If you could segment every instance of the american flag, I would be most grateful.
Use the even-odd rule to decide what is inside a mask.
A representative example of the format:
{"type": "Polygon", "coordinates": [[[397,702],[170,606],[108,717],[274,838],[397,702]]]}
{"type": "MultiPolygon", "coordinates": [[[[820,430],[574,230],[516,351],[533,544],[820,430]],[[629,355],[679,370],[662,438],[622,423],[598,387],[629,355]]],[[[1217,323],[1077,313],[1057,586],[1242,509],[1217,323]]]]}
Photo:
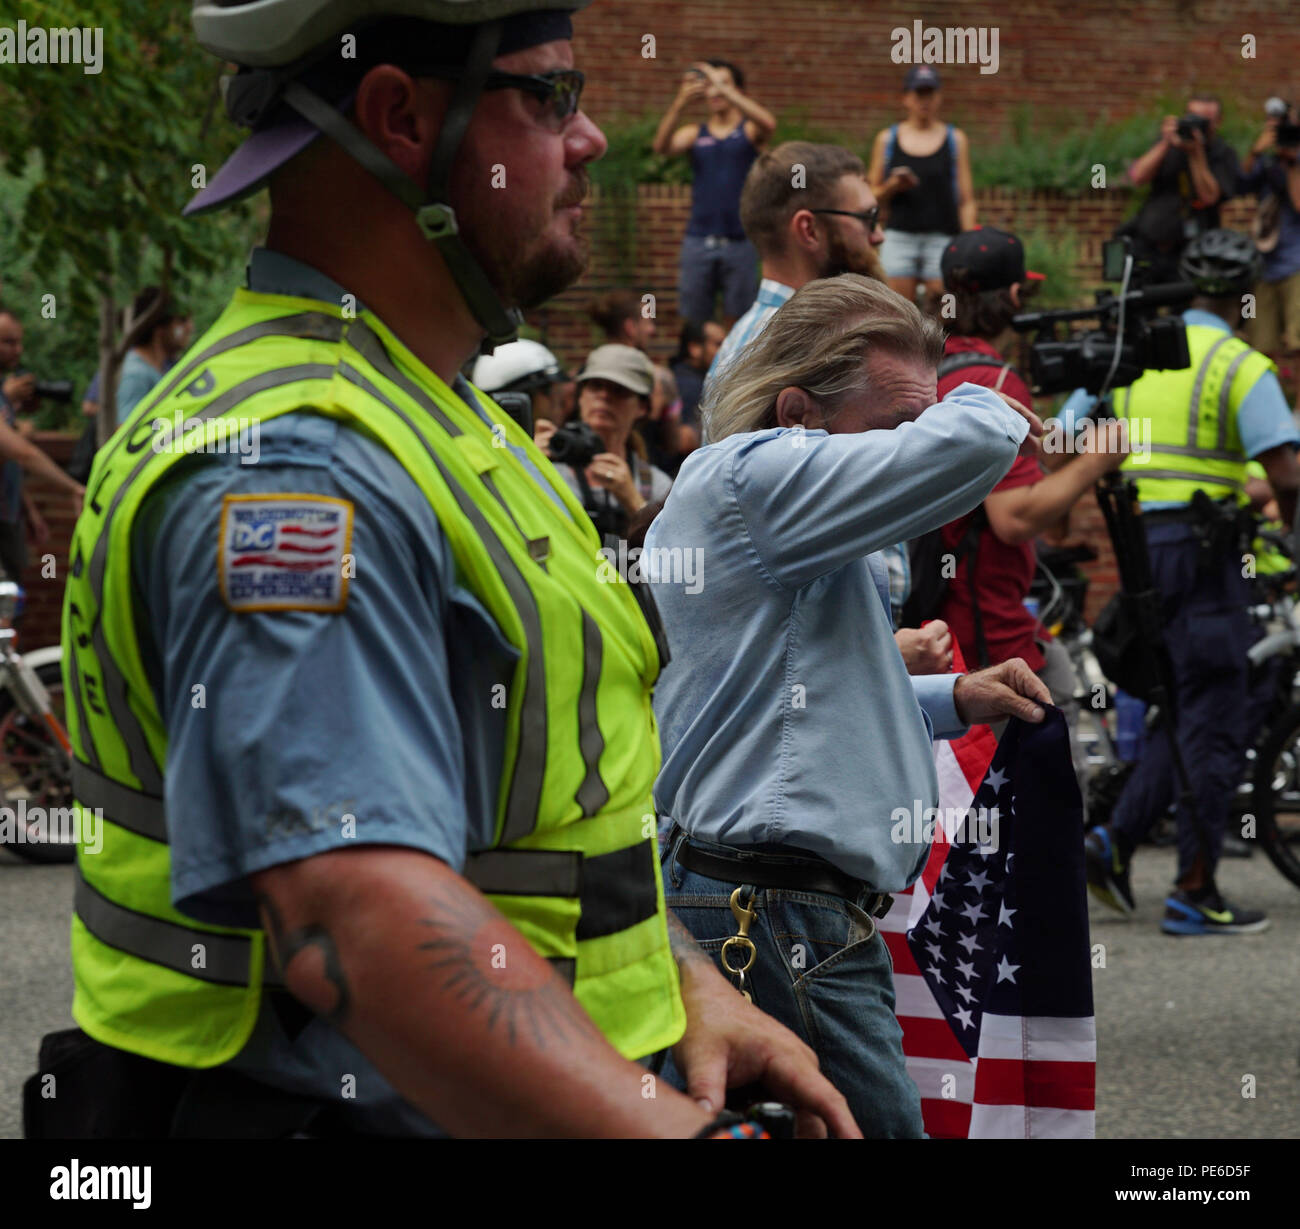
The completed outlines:
{"type": "Polygon", "coordinates": [[[962,740],[935,744],[942,811],[947,814],[998,810],[996,840],[981,844],[961,838],[980,835],[974,823],[948,841],[939,825],[928,862],[912,890],[898,895],[881,928],[895,965],[896,1007],[908,1069],[919,1089],[926,1132],[935,1138],[1091,1138],[1094,1132],[1096,1046],[1082,843],[1082,802],[1071,764],[1065,718],[1051,708],[1040,726],[1012,720],[998,745],[987,726],[974,727],[962,740]]]}

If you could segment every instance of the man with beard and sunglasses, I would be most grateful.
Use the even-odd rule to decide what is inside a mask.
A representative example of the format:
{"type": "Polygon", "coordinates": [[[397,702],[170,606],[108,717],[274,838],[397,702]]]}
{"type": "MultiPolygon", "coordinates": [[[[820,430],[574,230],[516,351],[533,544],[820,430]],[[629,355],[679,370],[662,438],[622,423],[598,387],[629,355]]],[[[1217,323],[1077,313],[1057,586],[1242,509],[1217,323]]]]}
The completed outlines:
{"type": "Polygon", "coordinates": [[[755,303],[732,327],[710,366],[707,381],[713,380],[737,354],[754,341],[774,312],[807,282],[850,272],[884,280],[883,269],[876,249],[883,241],[876,199],[867,184],[863,162],[855,155],[840,146],[790,140],[759,156],[746,177],[740,204],[741,223],[760,255],[762,280],[755,303]]]}
{"type": "Polygon", "coordinates": [[[650,696],[666,651],[652,608],[633,585],[601,583],[594,528],[553,467],[511,418],[457,374],[483,342],[508,342],[519,315],[577,279],[587,258],[581,223],[587,164],[605,152],[605,137],[578,106],[583,76],[573,68],[571,12],[533,0],[197,0],[192,19],[201,45],[240,68],[224,94],[229,114],[254,132],[188,207],[198,213],[270,186],[269,234],[225,312],[105,445],[73,547],[63,641],[76,800],[104,816],[102,849],[80,861],[72,939],[77,1030],[45,1038],[41,1072],[60,1071],[57,1103],[28,1081],[28,1134],[269,1137],[360,1135],[665,1136],[755,1134],[722,1112],[727,1086],[754,1084],[793,1107],[804,1134],[857,1135],[843,1099],[820,1074],[812,1050],[737,997],[666,911],[656,857],[652,786],[661,759],[650,696]],[[255,463],[228,448],[149,448],[156,420],[199,422],[214,443],[226,417],[261,432],[255,463]],[[670,1046],[691,1095],[676,1092],[653,1074],[670,1046]]]}

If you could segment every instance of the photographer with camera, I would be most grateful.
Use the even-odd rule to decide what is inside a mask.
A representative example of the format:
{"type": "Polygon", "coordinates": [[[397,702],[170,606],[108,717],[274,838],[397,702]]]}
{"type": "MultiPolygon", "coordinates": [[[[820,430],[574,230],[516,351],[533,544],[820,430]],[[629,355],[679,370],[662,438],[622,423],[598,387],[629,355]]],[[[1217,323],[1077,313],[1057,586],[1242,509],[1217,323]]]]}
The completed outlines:
{"type": "Polygon", "coordinates": [[[717,298],[721,294],[724,323],[728,327],[752,305],[758,289],[758,256],[741,223],[739,205],[746,174],[777,126],[773,114],[745,93],[745,72],[729,61],[713,58],[694,63],[685,71],[679,91],[658,125],[653,141],[653,151],[660,156],[688,155],[693,171],[691,213],[682,242],[679,265],[679,316],[698,323],[714,318],[717,298]],[[678,124],[687,108],[702,101],[707,109],[707,121],[678,124]]]}
{"type": "Polygon", "coordinates": [[[634,428],[635,422],[649,412],[654,382],[654,366],[643,353],[627,345],[607,344],[592,351],[577,378],[579,420],[558,428],[552,423],[540,420],[533,431],[536,444],[550,455],[562,477],[582,502],[601,535],[625,536],[629,518],[647,503],[665,500],[673,482],[668,475],[650,463],[642,440],[634,428]]]}
{"type": "Polygon", "coordinates": [[[546,420],[557,426],[567,417],[558,388],[570,379],[554,353],[536,340],[521,339],[496,347],[492,354],[479,356],[473,367],[472,384],[490,395],[510,413],[511,407],[504,398],[511,393],[527,399],[530,426],[546,420]]]}
{"type": "Polygon", "coordinates": [[[1222,104],[1216,96],[1196,92],[1190,97],[1184,117],[1165,116],[1157,142],[1128,169],[1129,180],[1136,186],[1151,185],[1151,191],[1137,216],[1116,233],[1134,238],[1139,259],[1151,262],[1151,282],[1178,281],[1178,260],[1185,245],[1197,235],[1220,226],[1219,205],[1237,193],[1238,161],[1235,152],[1216,134],[1222,122],[1222,104]]]}
{"type": "Polygon", "coordinates": [[[1265,103],[1267,118],[1263,130],[1242,163],[1240,190],[1257,194],[1258,202],[1254,234],[1263,259],[1262,275],[1255,288],[1255,316],[1248,327],[1252,346],[1274,357],[1300,353],[1300,152],[1300,115],[1295,107],[1276,96],[1265,103]]]}
{"type": "MultiPolygon", "coordinates": [[[[1212,230],[1190,242],[1179,269],[1196,293],[1183,317],[1190,365],[1182,369],[1151,369],[1114,395],[1114,413],[1141,426],[1150,446],[1146,455],[1129,456],[1122,470],[1135,479],[1164,636],[1172,666],[1178,751],[1189,778],[1196,814],[1181,799],[1178,808],[1178,874],[1174,891],[1167,898],[1162,930],[1173,935],[1240,934],[1265,929],[1265,914],[1225,903],[1215,882],[1215,871],[1244,759],[1248,700],[1249,590],[1241,560],[1254,531],[1245,510],[1248,460],[1262,464],[1287,525],[1294,522],[1300,473],[1295,454],[1300,438],[1270,360],[1232,335],[1241,321],[1243,296],[1258,281],[1261,259],[1250,237],[1233,231],[1212,230]]],[[[1164,809],[1169,793],[1168,722],[1153,731],[1148,749],[1128,781],[1109,822],[1088,834],[1086,849],[1089,886],[1100,900],[1124,914],[1134,911],[1129,869],[1134,849],[1164,809]]],[[[1065,424],[1082,398],[1076,394],[1061,415],[1065,424]]]]}

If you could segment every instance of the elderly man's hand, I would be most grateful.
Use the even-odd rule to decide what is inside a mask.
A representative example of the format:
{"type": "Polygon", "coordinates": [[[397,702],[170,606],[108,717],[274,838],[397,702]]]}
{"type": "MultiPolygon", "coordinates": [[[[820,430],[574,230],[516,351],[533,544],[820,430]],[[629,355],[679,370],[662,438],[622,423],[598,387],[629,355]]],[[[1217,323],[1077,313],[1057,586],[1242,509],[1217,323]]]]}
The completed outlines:
{"type": "Polygon", "coordinates": [[[1011,408],[1029,423],[1029,431],[1021,445],[1019,455],[1026,457],[1037,457],[1045,425],[1035,412],[1007,394],[999,390],[991,390],[1011,408]]]}
{"type": "Polygon", "coordinates": [[[681,977],[681,991],[687,1017],[686,1033],[673,1049],[674,1060],[686,1081],[686,1092],[712,1115],[724,1108],[727,1089],[757,1083],[771,1096],[796,1110],[796,1136],[803,1138],[862,1138],[845,1099],[821,1073],[815,1052],[777,1020],[754,1007],[725,979],[670,910],[668,921],[669,934],[681,977]]]}
{"type": "Polygon", "coordinates": [[[920,629],[903,628],[895,632],[895,638],[909,675],[943,674],[948,672],[953,662],[952,638],[948,625],[942,620],[933,620],[920,629]]]}
{"type": "Polygon", "coordinates": [[[954,687],[953,700],[959,718],[968,725],[990,722],[1013,716],[1032,722],[1041,722],[1046,714],[1041,706],[1051,704],[1051,692],[1021,658],[1012,658],[993,667],[960,677],[954,687]]]}

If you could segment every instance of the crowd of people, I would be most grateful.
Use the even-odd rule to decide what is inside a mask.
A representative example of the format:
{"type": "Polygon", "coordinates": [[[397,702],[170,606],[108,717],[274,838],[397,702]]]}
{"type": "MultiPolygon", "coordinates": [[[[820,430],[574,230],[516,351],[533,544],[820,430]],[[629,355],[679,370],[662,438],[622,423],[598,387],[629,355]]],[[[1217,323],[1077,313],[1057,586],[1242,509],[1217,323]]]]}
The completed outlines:
{"type": "MultiPolygon", "coordinates": [[[[590,305],[600,340],[574,372],[535,339],[482,347],[581,276],[586,257],[579,206],[605,137],[583,110],[569,12],[506,0],[383,17],[364,0],[283,0],[273,41],[264,4],[211,5],[198,35],[212,54],[242,67],[225,94],[231,115],[258,129],[193,201],[200,213],[269,186],[270,228],[231,303],[193,351],[170,310],[137,346],[117,392],[127,425],[101,455],[72,551],[98,565],[71,572],[65,646],[77,799],[107,818],[100,854],[81,858],[73,931],[76,1030],[45,1039],[40,1068],[61,1064],[58,1101],[28,1100],[38,1134],[169,1135],[502,1134],[751,1137],[760,1131],[727,1108],[728,1088],[757,1087],[793,1108],[801,1135],[921,1136],[920,1098],[904,1065],[890,958],[876,922],[919,874],[929,847],[891,832],[892,810],[937,804],[934,741],[1072,706],[1076,689],[1058,649],[1025,605],[1039,538],[1105,473],[1128,466],[1148,512],[1197,815],[1179,813],[1179,870],[1161,924],[1171,934],[1249,933],[1265,919],[1222,899],[1215,876],[1242,739],[1233,717],[1245,690],[1245,597],[1231,537],[1204,547],[1194,492],[1235,511],[1256,458],[1286,523],[1294,519],[1300,439],[1269,356],[1234,336],[1243,298],[1269,276],[1257,239],[1219,229],[1216,208],[1238,185],[1215,134],[1219,104],[1197,95],[1132,172],[1153,189],[1133,228],[1134,252],[1195,285],[1186,320],[1192,367],[1144,374],[1116,398],[1121,420],[1143,423],[1154,464],[1138,469],[1123,430],[1051,457],[1025,374],[1004,357],[1009,325],[1039,285],[1015,233],[978,224],[967,135],[941,121],[938,72],[921,65],[903,80],[904,120],[877,136],[869,165],[837,145],[772,141],[777,118],[746,92],[742,68],[717,58],[694,63],[653,138],[658,152],[691,157],[696,182],[682,250],[677,352],[666,365],[648,355],[660,324],[631,290],[590,305]],[[259,457],[135,455],[121,443],[141,420],[209,406],[261,426],[259,457]],[[703,564],[702,584],[668,569],[610,585],[592,554],[620,539],[703,564]],[[716,954],[744,916],[752,955],[744,997],[722,973],[716,954]],[[311,54],[361,22],[355,59],[311,54]],[[507,193],[479,174],[506,147],[514,160],[507,193]],[[169,361],[197,377],[157,383],[169,361]],[[338,241],[367,218],[365,246],[338,241]]],[[[1106,902],[1127,909],[1137,813],[1169,785],[1168,752],[1153,751],[1124,814],[1089,837],[1089,883],[1106,902]]],[[[1271,118],[1247,169],[1281,200],[1283,247],[1298,203],[1288,117],[1271,118]]]]}

